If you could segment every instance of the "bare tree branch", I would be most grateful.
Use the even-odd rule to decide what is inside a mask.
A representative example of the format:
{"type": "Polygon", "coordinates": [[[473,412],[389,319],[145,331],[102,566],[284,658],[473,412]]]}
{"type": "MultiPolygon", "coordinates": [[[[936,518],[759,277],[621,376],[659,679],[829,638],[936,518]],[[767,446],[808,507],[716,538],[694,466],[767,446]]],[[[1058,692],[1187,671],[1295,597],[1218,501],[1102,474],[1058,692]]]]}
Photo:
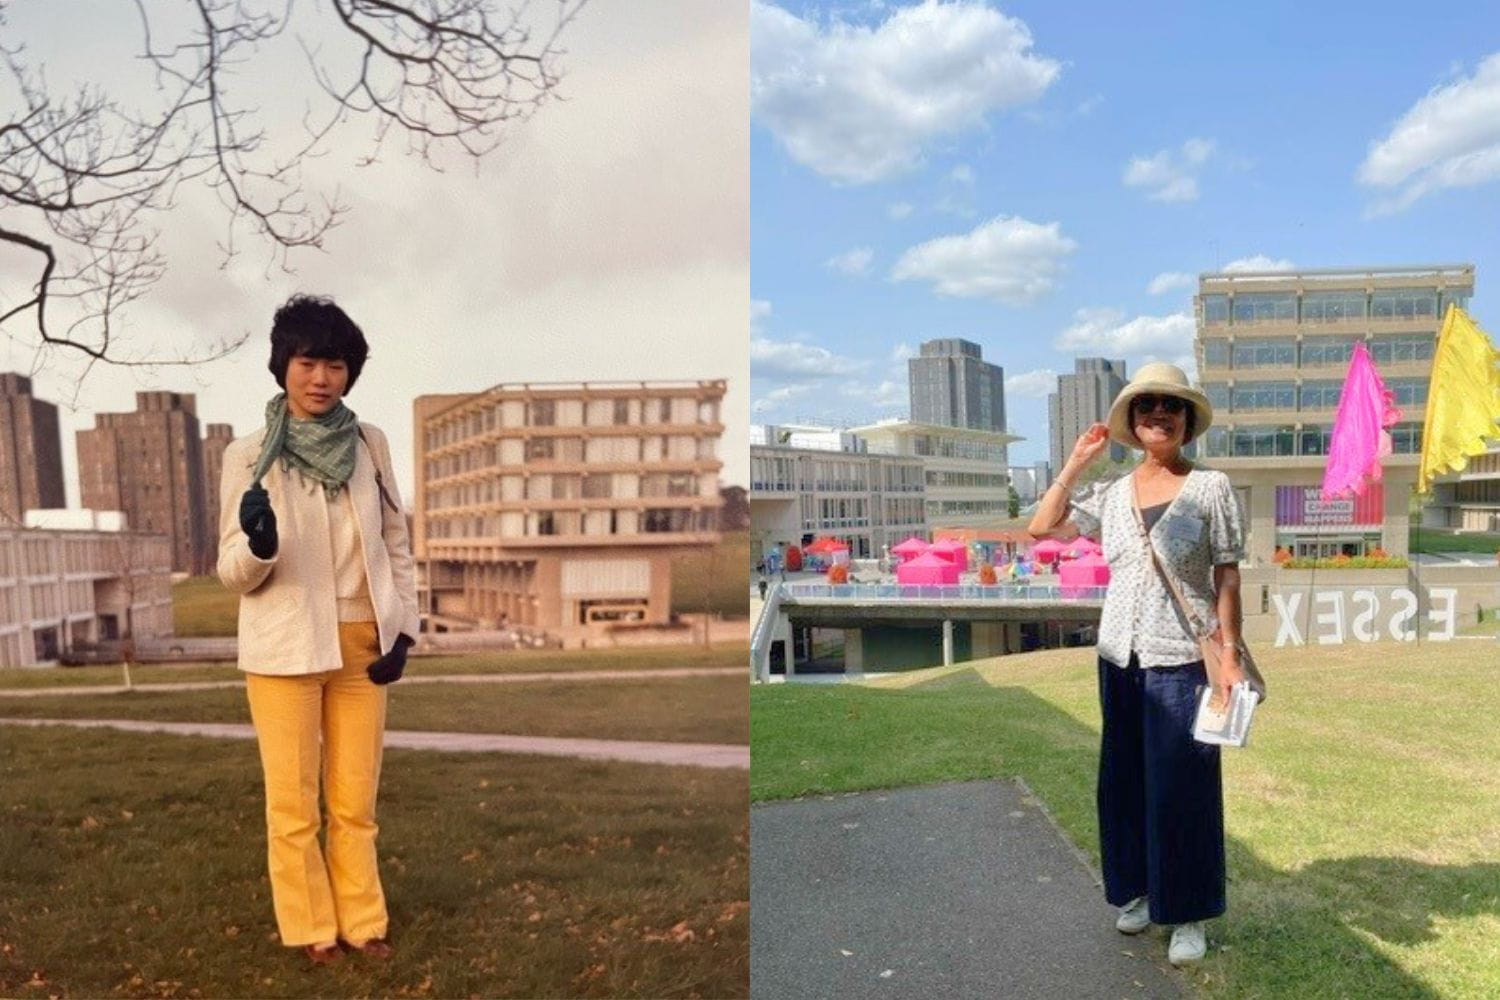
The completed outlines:
{"type": "Polygon", "coordinates": [[[162,278],[168,265],[158,245],[164,216],[188,186],[205,186],[216,194],[225,211],[225,235],[218,248],[226,262],[238,252],[242,235],[269,249],[284,269],[294,249],[318,248],[347,212],[336,193],[313,189],[304,175],[303,163],[328,152],[337,127],[360,115],[373,119],[376,128],[360,161],[371,163],[392,131],[407,138],[407,149],[436,170],[443,149],[479,158],[497,147],[510,123],[525,120],[554,97],[561,78],[559,37],[588,0],[550,0],[551,18],[535,17],[527,5],[505,10],[497,0],[327,0],[316,7],[316,44],[297,34],[324,103],[304,113],[301,135],[268,134],[259,110],[246,102],[271,42],[294,28],[292,0],[189,0],[191,28],[163,26],[162,5],[134,0],[141,33],[140,57],[149,65],[160,103],[149,111],[130,110],[93,85],[57,95],[23,46],[0,44],[0,247],[35,260],[28,274],[9,266],[0,272],[0,333],[19,342],[80,352],[91,365],[192,365],[224,356],[244,342],[244,335],[181,354],[158,355],[122,341],[118,319],[162,278]]]}

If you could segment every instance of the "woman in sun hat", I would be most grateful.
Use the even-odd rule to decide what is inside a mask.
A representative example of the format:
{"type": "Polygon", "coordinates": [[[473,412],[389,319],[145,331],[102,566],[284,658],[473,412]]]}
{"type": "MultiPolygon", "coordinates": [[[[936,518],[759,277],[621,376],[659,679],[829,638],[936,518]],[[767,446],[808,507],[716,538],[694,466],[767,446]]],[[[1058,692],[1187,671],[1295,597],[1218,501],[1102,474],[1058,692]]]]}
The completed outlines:
{"type": "Polygon", "coordinates": [[[419,627],[412,558],[385,437],[374,425],[362,424],[342,401],[364,367],[369,348],[359,327],[330,300],[297,295],[277,310],[272,324],[270,370],[282,390],[267,403],[265,427],[230,444],[223,461],[218,574],[225,586],[240,595],[238,645],[265,778],[269,866],[274,909],[283,945],[303,948],[314,965],[330,964],[348,947],[374,959],[390,956],[387,909],[377,867],[375,806],[382,752],[387,684],[399,678],[419,627]],[[320,849],[319,774],[327,811],[326,849],[320,849]]]}
{"type": "Polygon", "coordinates": [[[1218,683],[1222,697],[1245,676],[1236,652],[1241,623],[1238,564],[1244,556],[1242,518],[1227,475],[1196,466],[1181,455],[1184,446],[1206,431],[1214,419],[1211,404],[1176,365],[1152,363],[1143,366],[1114,400],[1106,423],[1095,423],[1079,437],[1068,460],[1040,502],[1028,529],[1036,537],[1085,535],[1101,543],[1112,574],[1099,625],[1098,666],[1103,726],[1098,787],[1101,856],[1107,900],[1121,909],[1115,926],[1124,933],[1139,933],[1150,924],[1175,925],[1168,954],[1174,965],[1197,960],[1207,952],[1203,922],[1225,911],[1225,858],[1219,748],[1195,741],[1192,734],[1198,691],[1208,682],[1199,643],[1143,545],[1134,509],[1137,504],[1157,555],[1196,614],[1211,629],[1219,629],[1226,650],[1218,683]],[[1139,464],[1126,475],[1073,493],[1082,472],[1106,452],[1112,441],[1143,452],[1139,464]]]}

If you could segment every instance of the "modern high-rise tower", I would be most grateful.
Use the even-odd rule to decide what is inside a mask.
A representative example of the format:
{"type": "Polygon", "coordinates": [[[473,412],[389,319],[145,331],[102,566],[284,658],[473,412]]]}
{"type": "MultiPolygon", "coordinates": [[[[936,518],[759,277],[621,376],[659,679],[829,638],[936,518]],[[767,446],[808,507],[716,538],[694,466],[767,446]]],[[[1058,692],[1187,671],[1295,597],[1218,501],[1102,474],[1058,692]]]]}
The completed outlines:
{"type": "MultiPolygon", "coordinates": [[[[1100,358],[1075,358],[1075,373],[1058,376],[1058,390],[1048,396],[1048,412],[1049,454],[1053,473],[1062,468],[1079,436],[1090,424],[1106,421],[1111,404],[1126,383],[1125,361],[1100,358]]],[[[1124,446],[1111,444],[1108,454],[1109,461],[1123,461],[1126,456],[1124,446]]]]}
{"type": "Polygon", "coordinates": [[[0,520],[21,524],[27,509],[59,508],[65,505],[58,413],[55,405],[33,397],[31,379],[18,374],[0,372],[0,520]]]}
{"type": "Polygon", "coordinates": [[[1006,431],[1004,396],[1004,375],[1002,367],[983,361],[979,344],[957,338],[930,340],[921,344],[918,356],[908,360],[911,421],[915,423],[1000,432],[1006,431]]]}

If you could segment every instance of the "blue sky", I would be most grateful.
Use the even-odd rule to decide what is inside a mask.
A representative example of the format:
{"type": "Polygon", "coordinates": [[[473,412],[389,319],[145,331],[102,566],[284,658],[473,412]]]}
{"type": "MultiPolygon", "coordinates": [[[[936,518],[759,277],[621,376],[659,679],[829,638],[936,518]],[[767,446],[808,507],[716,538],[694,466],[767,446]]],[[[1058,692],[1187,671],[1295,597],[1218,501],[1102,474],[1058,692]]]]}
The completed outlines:
{"type": "Polygon", "coordinates": [[[1010,448],[1014,465],[1047,458],[1045,395],[1079,355],[1187,363],[1192,348],[1191,300],[1198,272],[1238,266],[1316,267],[1470,262],[1478,269],[1471,313],[1493,333],[1500,323],[1500,8],[1479,1],[1443,7],[1357,3],[1151,4],[1124,10],[1116,3],[968,2],[802,4],[755,3],[751,12],[751,420],[758,423],[809,420],[851,423],[907,414],[906,357],[930,337],[965,336],[1006,371],[1009,430],[1028,439],[1010,448]]]}

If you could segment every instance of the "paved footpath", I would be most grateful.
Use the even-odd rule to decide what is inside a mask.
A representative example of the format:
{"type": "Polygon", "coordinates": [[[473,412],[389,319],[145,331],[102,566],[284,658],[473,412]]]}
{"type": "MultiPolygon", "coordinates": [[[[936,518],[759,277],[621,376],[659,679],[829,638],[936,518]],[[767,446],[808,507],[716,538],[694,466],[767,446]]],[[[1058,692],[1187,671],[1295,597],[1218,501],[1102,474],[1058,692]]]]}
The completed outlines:
{"type": "MultiPolygon", "coordinates": [[[[652,680],[688,676],[748,676],[747,667],[712,667],[650,670],[604,670],[541,672],[498,674],[416,675],[403,677],[399,683],[404,687],[415,684],[475,684],[600,681],[605,680],[652,680]]],[[[60,695],[98,695],[124,693],[127,689],[124,685],[92,685],[31,688],[0,689],[0,698],[21,698],[60,695]]],[[[138,692],[162,692],[241,688],[245,686],[242,680],[161,682],[135,684],[129,689],[138,692]]]]}
{"type": "Polygon", "coordinates": [[[755,1000],[798,1000],[834,997],[921,1000],[991,997],[1012,1000],[1120,1000],[1124,998],[1180,998],[1183,980],[1164,963],[1164,932],[1154,927],[1136,938],[1120,935],[1093,873],[1022,786],[1011,782],[978,781],[832,796],[753,807],[751,829],[751,983],[755,1000]]]}
{"type": "MultiPolygon", "coordinates": [[[[494,752],[748,770],[750,763],[749,746],[738,745],[635,741],[525,736],[493,734],[387,730],[384,743],[386,748],[435,750],[453,752],[494,752]]],[[[193,735],[232,739],[255,739],[253,727],[247,724],[166,722],[111,719],[0,719],[0,725],[29,726],[57,725],[84,728],[107,728],[126,731],[193,735]]]]}

